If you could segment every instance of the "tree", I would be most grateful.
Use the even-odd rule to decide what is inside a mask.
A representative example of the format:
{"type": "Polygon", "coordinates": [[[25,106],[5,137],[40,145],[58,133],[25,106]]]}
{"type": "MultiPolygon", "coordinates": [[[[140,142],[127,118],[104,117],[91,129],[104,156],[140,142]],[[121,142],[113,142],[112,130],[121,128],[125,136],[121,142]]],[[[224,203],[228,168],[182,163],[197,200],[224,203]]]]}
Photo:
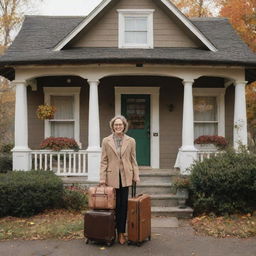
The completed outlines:
{"type": "Polygon", "coordinates": [[[172,1],[186,16],[191,17],[203,17],[216,16],[217,14],[217,6],[219,2],[219,0],[211,0],[213,1],[207,0],[174,0],[172,1]]]}
{"type": "Polygon", "coordinates": [[[253,51],[256,51],[256,0],[223,0],[222,2],[223,6],[220,11],[220,15],[229,18],[230,22],[241,37],[248,45],[253,51]]]}

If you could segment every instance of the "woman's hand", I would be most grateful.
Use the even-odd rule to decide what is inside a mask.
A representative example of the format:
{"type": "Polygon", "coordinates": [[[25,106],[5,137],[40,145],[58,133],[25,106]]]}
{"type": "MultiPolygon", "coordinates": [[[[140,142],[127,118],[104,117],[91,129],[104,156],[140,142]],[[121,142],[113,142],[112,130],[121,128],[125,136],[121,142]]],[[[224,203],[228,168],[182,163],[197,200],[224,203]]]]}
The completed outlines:
{"type": "Polygon", "coordinates": [[[133,177],[133,181],[136,183],[140,182],[140,178],[138,177],[134,178],[133,177]]]}
{"type": "Polygon", "coordinates": [[[100,181],[99,185],[102,186],[106,186],[106,182],[104,181],[100,181]]]}

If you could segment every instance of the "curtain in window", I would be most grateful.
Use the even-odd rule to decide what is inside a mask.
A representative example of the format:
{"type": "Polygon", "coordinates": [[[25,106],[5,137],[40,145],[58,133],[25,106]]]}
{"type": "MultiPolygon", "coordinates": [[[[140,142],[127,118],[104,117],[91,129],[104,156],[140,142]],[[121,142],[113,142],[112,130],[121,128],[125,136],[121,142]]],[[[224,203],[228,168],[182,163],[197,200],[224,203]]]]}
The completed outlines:
{"type": "Polygon", "coordinates": [[[125,43],[130,44],[147,44],[147,17],[125,17],[125,43]]]}
{"type": "Polygon", "coordinates": [[[195,138],[196,138],[202,135],[217,135],[218,133],[218,125],[217,106],[217,102],[216,97],[209,97],[198,96],[194,97],[194,122],[195,120],[194,127],[194,134],[195,138]]]}
{"type": "Polygon", "coordinates": [[[65,137],[74,138],[74,97],[72,96],[51,96],[51,104],[55,106],[57,110],[55,114],[54,121],[51,121],[51,136],[56,137],[65,137]]]}

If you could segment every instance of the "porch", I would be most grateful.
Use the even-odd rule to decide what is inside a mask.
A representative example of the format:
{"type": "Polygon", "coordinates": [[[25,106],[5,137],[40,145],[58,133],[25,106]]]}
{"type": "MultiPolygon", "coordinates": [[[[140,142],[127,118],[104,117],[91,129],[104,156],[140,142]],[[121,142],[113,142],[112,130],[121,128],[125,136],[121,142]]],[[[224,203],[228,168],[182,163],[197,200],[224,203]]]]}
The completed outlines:
{"type": "MultiPolygon", "coordinates": [[[[101,148],[100,141],[109,134],[108,121],[116,114],[123,114],[123,95],[130,95],[134,98],[126,97],[126,104],[135,100],[134,95],[148,95],[150,104],[148,111],[148,125],[144,121],[140,123],[143,127],[145,135],[149,142],[147,147],[149,153],[148,164],[139,164],[148,166],[154,169],[178,167],[183,175],[193,161],[209,157],[214,152],[198,152],[194,145],[194,127],[203,124],[194,118],[193,103],[193,97],[213,97],[216,107],[216,119],[203,122],[219,135],[227,137],[236,149],[239,143],[247,145],[247,136],[245,102],[245,86],[246,82],[242,80],[243,71],[238,69],[228,70],[223,67],[214,69],[206,67],[199,69],[190,67],[154,66],[120,65],[117,72],[114,67],[104,66],[98,66],[78,68],[72,67],[62,67],[61,71],[54,67],[50,69],[35,68],[31,70],[22,69],[18,75],[20,79],[15,81],[16,89],[15,141],[13,155],[14,169],[20,170],[39,169],[49,169],[61,176],[85,176],[91,181],[98,181],[98,174],[101,148]],[[72,130],[73,136],[80,146],[81,150],[77,152],[57,152],[37,150],[42,139],[52,135],[55,126],[63,122],[73,122],[72,130]],[[40,121],[35,118],[36,107],[40,104],[49,103],[56,96],[68,96],[72,96],[74,106],[71,118],[67,119],[59,118],[51,120],[40,121]]],[[[137,143],[138,152],[144,151],[145,147],[137,143]]],[[[140,98],[135,105],[142,105],[140,98]]]]}

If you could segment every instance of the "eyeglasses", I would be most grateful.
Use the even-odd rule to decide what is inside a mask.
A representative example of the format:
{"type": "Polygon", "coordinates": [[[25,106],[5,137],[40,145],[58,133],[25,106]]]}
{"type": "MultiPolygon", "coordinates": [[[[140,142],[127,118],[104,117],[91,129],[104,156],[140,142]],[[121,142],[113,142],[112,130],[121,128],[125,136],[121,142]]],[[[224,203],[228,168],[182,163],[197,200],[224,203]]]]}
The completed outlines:
{"type": "Polygon", "coordinates": [[[114,126],[123,126],[123,124],[114,124],[114,126]]]}

